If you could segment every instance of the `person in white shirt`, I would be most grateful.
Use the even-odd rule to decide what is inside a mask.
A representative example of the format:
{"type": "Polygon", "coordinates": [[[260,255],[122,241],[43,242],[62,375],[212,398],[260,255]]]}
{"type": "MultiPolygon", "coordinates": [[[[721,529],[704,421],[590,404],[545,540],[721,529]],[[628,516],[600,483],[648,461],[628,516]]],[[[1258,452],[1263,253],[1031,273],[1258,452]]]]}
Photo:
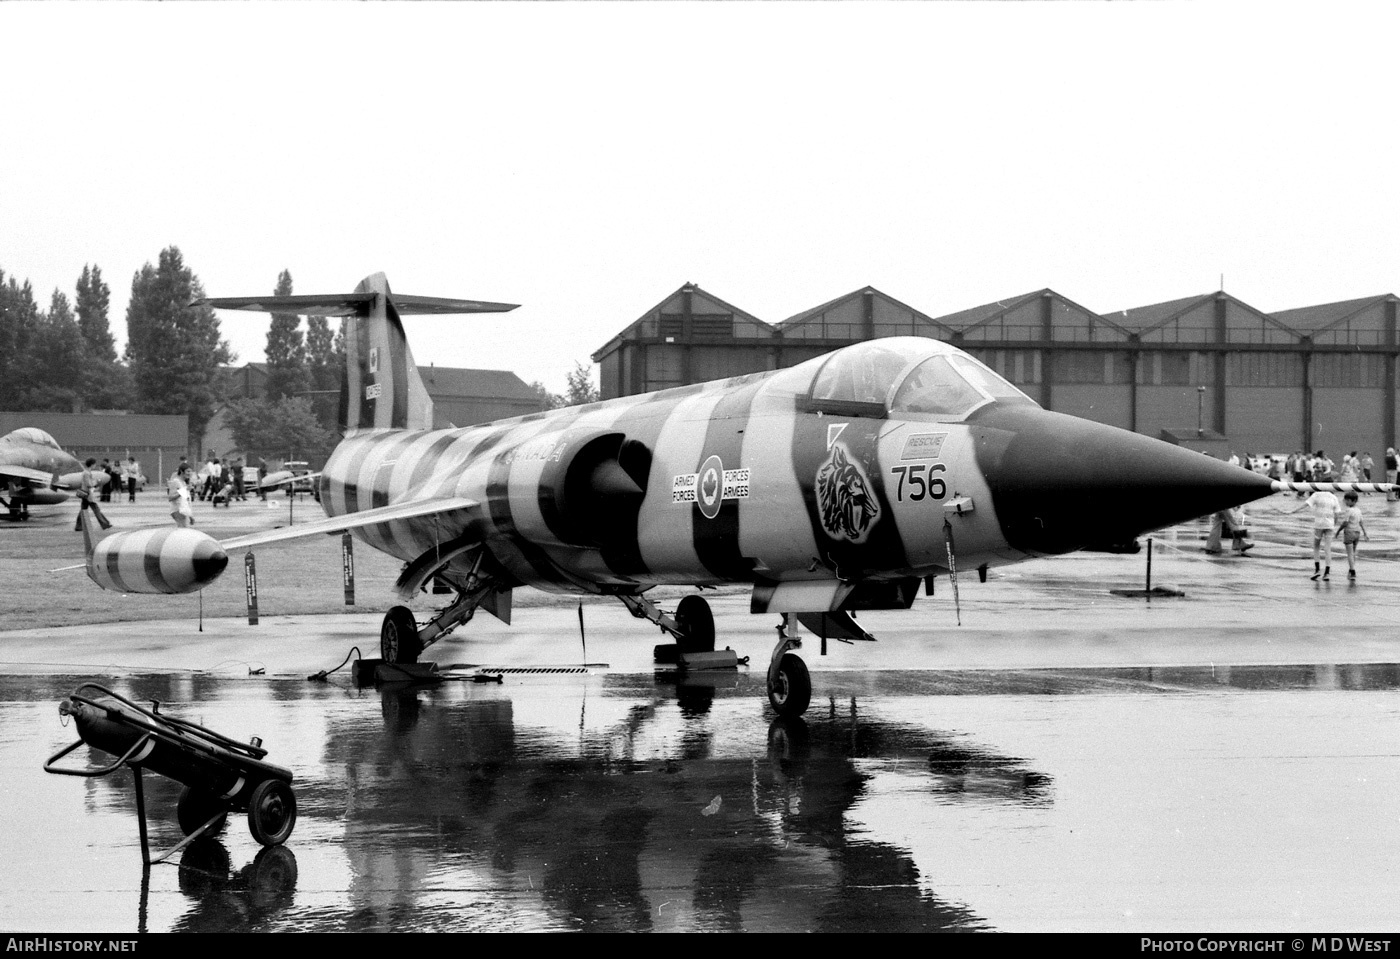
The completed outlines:
{"type": "Polygon", "coordinates": [[[1293,513],[1309,508],[1313,511],[1313,541],[1314,573],[1311,580],[1330,579],[1330,557],[1337,520],[1341,507],[1335,495],[1331,492],[1315,491],[1298,508],[1288,512],[1293,513]],[[1325,554],[1326,563],[1324,567],[1321,561],[1325,554]]]}

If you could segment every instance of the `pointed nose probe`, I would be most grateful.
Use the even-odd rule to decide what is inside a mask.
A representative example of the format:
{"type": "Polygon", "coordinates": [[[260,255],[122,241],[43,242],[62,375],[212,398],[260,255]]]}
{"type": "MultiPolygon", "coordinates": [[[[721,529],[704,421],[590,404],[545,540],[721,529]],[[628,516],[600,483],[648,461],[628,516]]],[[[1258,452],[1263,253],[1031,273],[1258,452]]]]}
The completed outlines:
{"type": "Polygon", "coordinates": [[[973,424],[978,460],[989,486],[1007,544],[1030,554],[1060,554],[1083,548],[1104,548],[1129,544],[1142,534],[1270,495],[1275,487],[1267,477],[1197,452],[1122,429],[1032,407],[993,410],[973,424]]]}

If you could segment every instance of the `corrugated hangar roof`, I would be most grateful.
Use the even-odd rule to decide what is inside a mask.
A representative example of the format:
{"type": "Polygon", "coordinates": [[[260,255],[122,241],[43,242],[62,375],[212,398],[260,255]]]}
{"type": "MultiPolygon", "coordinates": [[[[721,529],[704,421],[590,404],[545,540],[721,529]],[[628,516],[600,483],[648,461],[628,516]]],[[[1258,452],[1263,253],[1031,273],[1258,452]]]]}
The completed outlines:
{"type": "Polygon", "coordinates": [[[882,301],[910,314],[917,321],[931,325],[944,335],[953,331],[934,318],[871,286],[867,286],[842,295],[782,320],[777,326],[780,331],[793,328],[802,324],[858,297],[869,294],[882,301]]]}
{"type": "Polygon", "coordinates": [[[1347,320],[1374,305],[1397,299],[1393,293],[1383,295],[1336,302],[1273,312],[1273,316],[1293,329],[1308,333],[1320,331],[1347,320]]]}
{"type": "Polygon", "coordinates": [[[777,327],[729,303],[692,283],[685,283],[663,299],[622,330],[591,355],[593,362],[600,362],[602,357],[616,350],[624,340],[640,338],[641,327],[664,313],[670,313],[666,308],[684,294],[688,293],[708,301],[738,319],[754,325],[771,335],[777,327]]]}
{"type": "Polygon", "coordinates": [[[1141,336],[1154,332],[1206,305],[1222,300],[1256,318],[1264,325],[1296,338],[1300,335],[1297,330],[1279,319],[1276,314],[1269,314],[1223,291],[1194,296],[1112,312],[1106,315],[1115,322],[1141,336]]]}
{"type": "Polygon", "coordinates": [[[1022,305],[1027,301],[1039,297],[1049,291],[1039,290],[1034,292],[1000,300],[970,308],[940,317],[939,321],[950,328],[960,332],[989,321],[1022,305]]]}
{"type": "Polygon", "coordinates": [[[938,322],[962,334],[993,322],[998,318],[1017,311],[1031,302],[1048,297],[1089,317],[1094,321],[1099,322],[1125,337],[1129,334],[1129,330],[1098,313],[1089,309],[1049,288],[1044,288],[1029,293],[1007,298],[940,317],[938,322]]]}
{"type": "Polygon", "coordinates": [[[1125,328],[1137,332],[1147,331],[1185,313],[1204,302],[1213,300],[1216,294],[1212,293],[1204,295],[1196,295],[1175,300],[1109,312],[1106,316],[1125,328]]]}

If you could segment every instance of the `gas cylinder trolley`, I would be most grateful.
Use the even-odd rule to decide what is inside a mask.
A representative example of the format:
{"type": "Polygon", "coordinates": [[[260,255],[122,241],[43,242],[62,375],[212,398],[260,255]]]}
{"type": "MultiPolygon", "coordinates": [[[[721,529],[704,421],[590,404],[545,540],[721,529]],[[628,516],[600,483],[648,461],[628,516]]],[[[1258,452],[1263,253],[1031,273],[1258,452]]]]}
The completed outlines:
{"type": "Polygon", "coordinates": [[[158,701],[149,710],[98,684],[84,683],[59,705],[60,715],[73,718],[80,739],[51,756],[43,766],[46,773],[99,778],[128,765],[133,772],[143,860],[147,865],[165,860],[198,837],[221,830],[230,811],[247,813],[251,835],[264,846],[282,845],[293,831],[297,813],[291,771],[264,761],[267,753],[256,736],[246,745],[189,721],[160,714],[158,701]],[[176,809],[177,821],[186,839],[153,861],[149,853],[142,773],[143,768],[184,784],[176,809]],[[117,757],[110,765],[95,769],[63,769],[55,764],[83,743],[117,757]]]}

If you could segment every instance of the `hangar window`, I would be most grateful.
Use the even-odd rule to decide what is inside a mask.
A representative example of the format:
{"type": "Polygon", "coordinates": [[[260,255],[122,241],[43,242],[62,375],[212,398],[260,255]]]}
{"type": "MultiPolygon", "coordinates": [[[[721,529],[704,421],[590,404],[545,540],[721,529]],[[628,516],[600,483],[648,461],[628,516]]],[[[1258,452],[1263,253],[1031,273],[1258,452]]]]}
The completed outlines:
{"type": "Polygon", "coordinates": [[[692,317],[692,329],[694,337],[709,339],[727,339],[732,338],[734,330],[733,318],[731,314],[697,314],[692,317]]]}
{"type": "Polygon", "coordinates": [[[1309,380],[1313,387],[1381,388],[1384,384],[1384,369],[1383,356],[1379,354],[1322,353],[1313,355],[1309,380]]]}
{"type": "Polygon", "coordinates": [[[1237,352],[1227,355],[1225,373],[1227,386],[1250,387],[1301,387],[1303,382],[1302,354],[1296,353],[1253,352],[1237,352]]]}

